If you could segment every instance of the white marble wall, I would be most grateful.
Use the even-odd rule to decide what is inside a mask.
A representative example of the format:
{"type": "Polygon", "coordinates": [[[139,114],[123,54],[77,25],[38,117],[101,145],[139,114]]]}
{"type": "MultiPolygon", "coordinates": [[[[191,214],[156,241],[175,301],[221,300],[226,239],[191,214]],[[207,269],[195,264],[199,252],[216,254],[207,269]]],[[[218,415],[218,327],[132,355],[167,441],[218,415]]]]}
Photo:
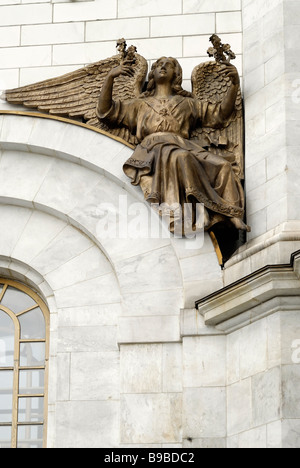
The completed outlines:
{"type": "Polygon", "coordinates": [[[184,241],[171,239],[107,239],[98,226],[99,201],[112,203],[118,212],[119,196],[126,195],[130,205],[140,199],[139,190],[130,186],[121,166],[131,153],[130,149],[104,136],[71,124],[30,117],[7,115],[0,116],[0,208],[3,225],[0,234],[0,272],[39,288],[49,306],[51,317],[51,349],[49,391],[48,447],[282,447],[299,446],[299,363],[293,359],[293,343],[300,339],[297,295],[299,267],[274,282],[273,278],[261,287],[247,289],[247,305],[233,317],[243,299],[239,292],[232,295],[231,310],[222,302],[223,312],[231,316],[230,327],[206,326],[203,317],[193,309],[195,300],[208,295],[268,264],[289,262],[291,253],[299,248],[298,177],[297,47],[298,2],[283,0],[262,3],[258,0],[181,0],[160,2],[123,0],[68,1],[0,0],[0,88],[8,88],[58,75],[113,54],[118,36],[126,36],[150,62],[163,53],[177,56],[183,66],[186,89],[192,67],[204,59],[210,33],[217,32],[239,53],[238,66],[241,72],[242,43],[241,2],[243,7],[246,132],[246,184],[248,220],[253,230],[246,244],[221,272],[212,245],[207,235],[201,248],[189,249],[184,241]],[[278,287],[285,294],[293,288],[292,297],[271,301],[268,293],[278,287]]]}
{"type": "Polygon", "coordinates": [[[241,0],[196,1],[188,0],[141,1],[137,0],[96,0],[76,1],[28,0],[24,1],[0,0],[0,89],[6,89],[35,82],[71,71],[92,62],[114,55],[116,40],[123,36],[138,47],[138,51],[150,62],[162,55],[170,55],[179,59],[184,69],[185,87],[190,89],[190,75],[194,66],[207,59],[208,40],[211,34],[216,32],[222,36],[223,40],[231,43],[238,56],[237,65],[242,74],[242,49],[241,0]]]}
{"type": "Polygon", "coordinates": [[[249,239],[257,237],[287,221],[299,220],[299,187],[297,182],[299,173],[299,165],[295,155],[298,151],[299,102],[297,91],[299,87],[299,67],[297,58],[300,3],[283,0],[263,2],[255,1],[243,1],[244,37],[244,63],[245,77],[244,82],[246,129],[247,208],[249,223],[254,227],[249,239]]]}

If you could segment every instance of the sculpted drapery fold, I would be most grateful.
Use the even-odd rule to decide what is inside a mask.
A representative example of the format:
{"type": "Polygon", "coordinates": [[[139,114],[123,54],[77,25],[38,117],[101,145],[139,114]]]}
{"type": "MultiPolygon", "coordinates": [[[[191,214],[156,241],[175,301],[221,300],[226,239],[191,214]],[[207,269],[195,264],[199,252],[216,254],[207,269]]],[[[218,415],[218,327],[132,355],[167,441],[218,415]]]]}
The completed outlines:
{"type": "Polygon", "coordinates": [[[136,133],[138,139],[141,143],[137,147],[133,155],[124,165],[124,173],[131,178],[133,185],[140,185],[144,193],[146,200],[154,204],[164,204],[171,207],[179,203],[184,211],[184,204],[199,202],[212,212],[206,225],[207,230],[218,218],[212,214],[216,213],[233,218],[242,218],[244,214],[244,204],[242,187],[231,166],[232,157],[224,158],[210,152],[205,149],[206,142],[199,140],[189,140],[191,130],[196,127],[199,120],[203,126],[214,128],[222,128],[223,121],[220,104],[214,104],[202,103],[195,98],[176,95],[169,99],[159,99],[152,97],[140,98],[124,103],[120,101],[114,102],[106,114],[98,114],[100,119],[104,119],[109,124],[124,125],[130,129],[131,133],[136,133]]]}

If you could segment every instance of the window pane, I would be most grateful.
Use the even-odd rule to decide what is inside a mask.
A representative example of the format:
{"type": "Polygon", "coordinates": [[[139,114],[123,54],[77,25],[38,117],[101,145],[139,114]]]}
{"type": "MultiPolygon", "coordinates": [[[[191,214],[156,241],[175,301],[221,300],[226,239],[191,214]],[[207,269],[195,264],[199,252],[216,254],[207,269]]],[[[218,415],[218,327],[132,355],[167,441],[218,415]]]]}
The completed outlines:
{"type": "Polygon", "coordinates": [[[11,448],[11,427],[9,426],[0,426],[0,448],[11,448]]]}
{"type": "Polygon", "coordinates": [[[24,422],[28,423],[35,422],[43,422],[44,416],[44,397],[25,397],[19,398],[18,422],[24,422]]]}
{"type": "Polygon", "coordinates": [[[25,293],[16,289],[12,287],[8,287],[1,302],[1,304],[8,308],[16,314],[25,310],[35,305],[36,303],[32,298],[25,293]]]}
{"type": "Polygon", "coordinates": [[[12,421],[13,391],[13,371],[5,371],[1,370],[0,373],[0,423],[6,422],[10,422],[12,421]]]}
{"type": "Polygon", "coordinates": [[[39,307],[18,317],[21,327],[21,339],[45,339],[45,320],[42,312],[39,307]]]}
{"type": "Polygon", "coordinates": [[[19,375],[19,393],[24,395],[29,394],[44,394],[44,370],[20,370],[19,375]]]}
{"type": "Polygon", "coordinates": [[[43,444],[43,426],[37,426],[33,425],[31,426],[27,425],[29,426],[19,426],[18,429],[18,438],[17,447],[20,448],[42,448],[43,444]]]}
{"type": "Polygon", "coordinates": [[[15,331],[14,328],[14,324],[12,320],[9,315],[4,312],[0,310],[0,367],[14,367],[14,335],[15,331]]]}
{"type": "Polygon", "coordinates": [[[45,362],[45,343],[20,343],[20,366],[23,367],[40,366],[44,366],[45,362]]]}

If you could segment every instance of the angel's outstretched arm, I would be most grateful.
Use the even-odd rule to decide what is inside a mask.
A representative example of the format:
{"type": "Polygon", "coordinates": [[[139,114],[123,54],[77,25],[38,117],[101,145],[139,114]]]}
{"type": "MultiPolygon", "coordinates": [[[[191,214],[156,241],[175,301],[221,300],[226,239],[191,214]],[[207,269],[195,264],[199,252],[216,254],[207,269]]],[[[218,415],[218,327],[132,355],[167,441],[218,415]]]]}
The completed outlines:
{"type": "Polygon", "coordinates": [[[107,76],[104,82],[99,98],[97,105],[97,114],[101,116],[107,114],[111,108],[113,103],[112,95],[113,91],[113,87],[114,79],[120,75],[133,76],[134,72],[132,66],[125,62],[119,66],[112,69],[107,76]]]}
{"type": "Polygon", "coordinates": [[[221,73],[230,78],[232,82],[232,84],[221,104],[221,111],[222,115],[225,120],[229,119],[235,108],[235,105],[239,89],[240,81],[237,69],[232,65],[229,64],[221,73]]]}

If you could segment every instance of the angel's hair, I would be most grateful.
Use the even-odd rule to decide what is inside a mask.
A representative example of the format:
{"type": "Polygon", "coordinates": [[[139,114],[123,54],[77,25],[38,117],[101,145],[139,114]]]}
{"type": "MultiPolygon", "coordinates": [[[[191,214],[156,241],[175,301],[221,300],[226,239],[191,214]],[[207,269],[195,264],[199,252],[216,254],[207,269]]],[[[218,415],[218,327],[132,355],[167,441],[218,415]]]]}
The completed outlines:
{"type": "MultiPolygon", "coordinates": [[[[174,76],[172,83],[172,90],[175,94],[187,97],[193,97],[192,93],[185,91],[182,87],[182,69],[179,63],[176,59],[172,57],[168,57],[167,59],[173,63],[175,71],[174,76]]],[[[154,78],[154,72],[159,63],[162,59],[166,59],[167,57],[161,57],[153,64],[151,70],[149,74],[149,79],[147,87],[145,92],[141,94],[141,98],[146,97],[153,96],[155,92],[156,84],[154,78]]]]}

